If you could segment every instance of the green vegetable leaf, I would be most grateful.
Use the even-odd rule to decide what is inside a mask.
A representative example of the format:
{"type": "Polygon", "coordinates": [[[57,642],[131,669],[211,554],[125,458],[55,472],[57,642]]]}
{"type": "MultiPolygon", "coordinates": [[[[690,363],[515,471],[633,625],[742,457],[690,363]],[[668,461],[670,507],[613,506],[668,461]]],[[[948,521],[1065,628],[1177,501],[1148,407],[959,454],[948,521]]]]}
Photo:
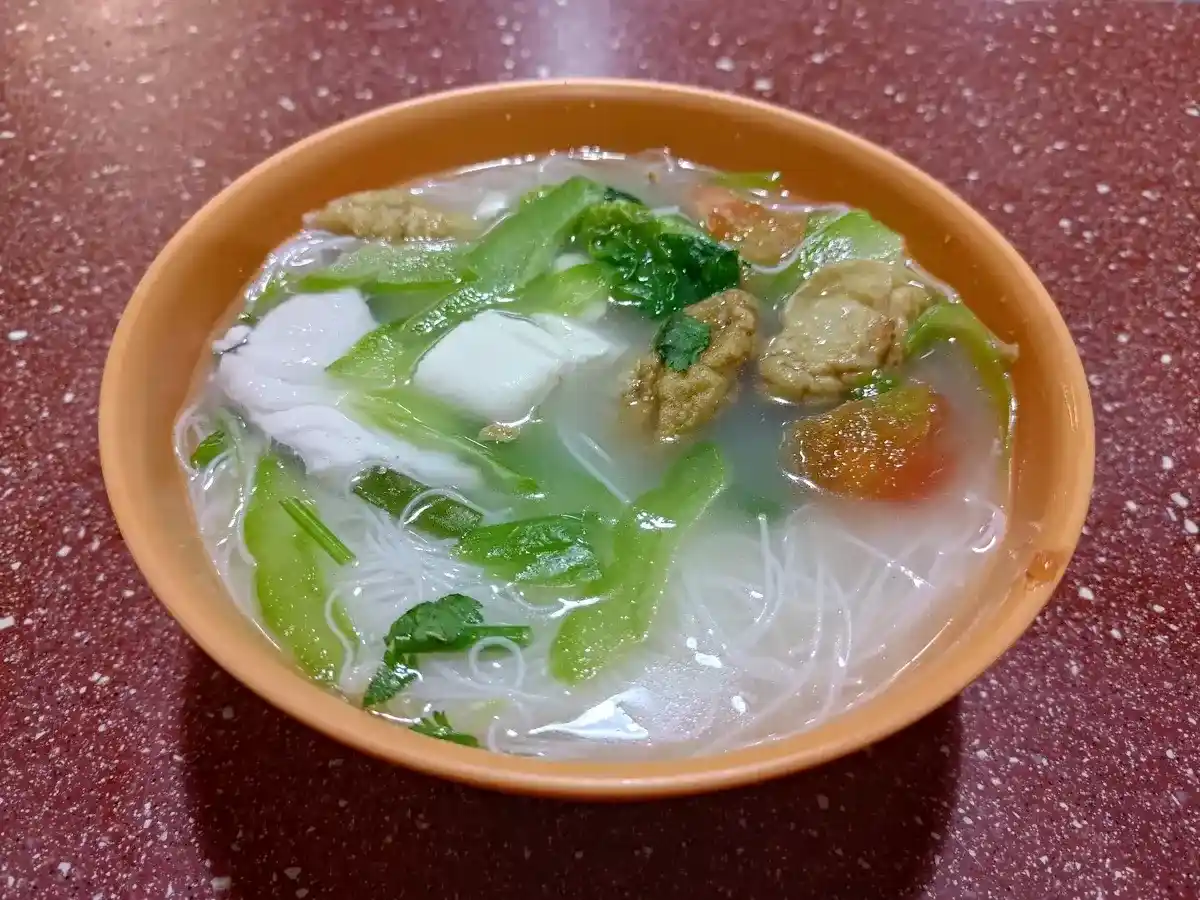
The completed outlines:
{"type": "Polygon", "coordinates": [[[1010,450],[1014,407],[1013,389],[1008,371],[1017,354],[1017,347],[1001,341],[965,304],[958,302],[944,302],[931,305],[911,325],[905,337],[905,358],[922,355],[937,343],[951,341],[960,344],[978,373],[995,411],[1005,448],[1010,450]]]}
{"type": "Polygon", "coordinates": [[[581,213],[602,198],[604,187],[588,179],[576,177],[527,197],[517,211],[499,221],[462,257],[463,266],[476,274],[475,282],[461,284],[437,303],[403,321],[386,325],[363,337],[345,355],[327,367],[334,375],[387,386],[402,385],[423,353],[448,331],[484,310],[506,303],[517,290],[548,270],[571,234],[581,213]]]}
{"type": "Polygon", "coordinates": [[[699,444],[675,461],[660,484],[636,499],[618,521],[613,533],[612,557],[620,563],[609,568],[595,589],[596,602],[573,609],[563,620],[550,651],[549,666],[552,676],[571,685],[591,678],[608,665],[616,654],[647,639],[664,591],[672,560],[683,535],[722,492],[727,479],[724,462],[715,444],[699,444]]]}
{"type": "Polygon", "coordinates": [[[673,264],[694,287],[697,300],[701,300],[727,289],[737,286],[741,272],[740,260],[737,252],[719,244],[702,234],[691,234],[661,230],[661,239],[673,264]]]}
{"type": "Polygon", "coordinates": [[[713,184],[736,190],[761,193],[776,192],[781,189],[782,174],[778,171],[760,171],[758,172],[726,172],[718,173],[711,179],[713,184]]]}
{"type": "Polygon", "coordinates": [[[595,260],[612,265],[619,275],[614,292],[618,300],[637,307],[654,318],[662,318],[679,309],[736,285],[741,275],[737,251],[723,247],[704,235],[679,230],[652,216],[645,208],[627,201],[618,201],[595,204],[581,216],[576,239],[595,260]]]}
{"type": "Polygon", "coordinates": [[[425,736],[452,742],[463,746],[476,748],[480,746],[479,741],[472,735],[455,731],[444,712],[433,712],[431,716],[422,718],[409,729],[425,736]]]}
{"type": "Polygon", "coordinates": [[[824,212],[811,214],[804,240],[792,261],[781,271],[772,275],[756,287],[773,303],[790,295],[806,280],[824,266],[852,259],[870,259],[888,261],[896,261],[902,258],[904,250],[903,239],[864,211],[856,209],[840,215],[824,212]]]}
{"type": "MultiPolygon", "coordinates": [[[[353,482],[353,492],[364,500],[398,518],[402,516],[415,498],[429,490],[427,486],[393,470],[382,467],[376,467],[359,474],[353,482]]],[[[483,514],[451,498],[444,496],[430,496],[428,500],[410,514],[407,524],[423,532],[439,538],[461,537],[479,524],[483,514]]]]}
{"type": "Polygon", "coordinates": [[[867,374],[858,379],[846,394],[850,400],[859,400],[876,397],[888,392],[899,386],[903,383],[903,378],[896,373],[880,369],[867,374]]]}
{"type": "Polygon", "coordinates": [[[682,373],[692,366],[711,343],[711,329],[709,325],[689,315],[685,312],[679,310],[666,320],[656,336],[654,343],[654,348],[660,359],[668,368],[682,373]]]}
{"type": "Polygon", "coordinates": [[[338,564],[343,565],[355,561],[355,555],[319,518],[314,503],[297,497],[289,497],[279,501],[284,509],[293,520],[338,564]]]}
{"type": "Polygon", "coordinates": [[[229,448],[228,437],[222,429],[216,429],[200,441],[192,452],[189,461],[192,468],[198,470],[206,467],[229,448]]]}
{"type": "Polygon", "coordinates": [[[454,553],[460,559],[481,566],[496,576],[521,583],[561,586],[578,585],[593,582],[601,576],[601,565],[590,539],[592,524],[582,516],[550,515],[476,528],[464,536],[455,548],[454,553]]]}
{"type": "Polygon", "coordinates": [[[343,401],[344,410],[354,418],[420,447],[452,454],[476,468],[492,488],[503,492],[522,496],[537,493],[537,482],[517,472],[500,462],[494,450],[466,435],[479,432],[477,423],[472,431],[466,420],[440,402],[409,387],[394,387],[389,390],[350,396],[343,401]]]}
{"type": "Polygon", "coordinates": [[[364,695],[362,704],[365,709],[377,706],[391,699],[419,677],[415,656],[405,656],[392,660],[386,659],[373,676],[364,695]]]}
{"type": "Polygon", "coordinates": [[[455,284],[416,285],[404,290],[391,290],[366,293],[366,298],[369,310],[375,321],[385,325],[404,322],[424,312],[447,297],[450,292],[454,290],[455,284]]]}
{"type": "Polygon", "coordinates": [[[422,242],[408,242],[400,245],[372,243],[345,253],[328,267],[300,276],[297,282],[297,290],[311,292],[354,286],[368,286],[378,291],[421,289],[473,280],[476,274],[464,263],[464,252],[460,246],[449,242],[428,243],[422,242]]]}
{"type": "Polygon", "coordinates": [[[254,561],[254,592],[266,629],[292,654],[300,668],[317,681],[330,684],[334,681],[344,658],[344,642],[356,640],[353,626],[341,604],[334,602],[331,617],[327,612],[328,596],[319,557],[323,549],[286,511],[281,501],[290,497],[304,497],[302,476],[275,454],[267,453],[258,462],[243,524],[245,543],[254,561]]]}
{"type": "Polygon", "coordinates": [[[587,178],[574,177],[548,189],[499,222],[483,236],[465,258],[466,265],[477,272],[480,284],[504,293],[523,286],[538,275],[550,269],[563,244],[573,231],[579,215],[603,196],[603,187],[587,178]]]}
{"type": "Polygon", "coordinates": [[[577,316],[608,304],[616,272],[604,263],[592,262],[539,276],[519,291],[515,300],[503,308],[509,311],[525,315],[542,312],[568,316],[577,316]]]}

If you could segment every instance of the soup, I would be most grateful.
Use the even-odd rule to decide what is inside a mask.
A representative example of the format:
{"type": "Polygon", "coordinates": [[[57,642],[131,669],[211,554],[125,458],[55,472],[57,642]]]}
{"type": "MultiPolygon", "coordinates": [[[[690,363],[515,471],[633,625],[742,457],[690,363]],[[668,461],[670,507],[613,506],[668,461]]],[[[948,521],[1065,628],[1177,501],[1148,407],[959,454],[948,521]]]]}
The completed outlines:
{"type": "Polygon", "coordinates": [[[969,611],[961,606],[967,587],[1000,560],[1009,480],[1008,449],[1017,413],[1007,371],[1017,349],[996,339],[952,291],[907,258],[902,240],[863,210],[803,203],[768,173],[723,173],[658,152],[630,156],[588,151],[496,161],[404,186],[344,197],[310,214],[246,289],[237,320],[214,341],[202,392],[178,420],[175,439],[206,548],[235,601],[306,675],[354,703],[428,736],[502,752],[551,758],[648,758],[714,753],[776,739],[825,723],[878,693],[969,611]]]}

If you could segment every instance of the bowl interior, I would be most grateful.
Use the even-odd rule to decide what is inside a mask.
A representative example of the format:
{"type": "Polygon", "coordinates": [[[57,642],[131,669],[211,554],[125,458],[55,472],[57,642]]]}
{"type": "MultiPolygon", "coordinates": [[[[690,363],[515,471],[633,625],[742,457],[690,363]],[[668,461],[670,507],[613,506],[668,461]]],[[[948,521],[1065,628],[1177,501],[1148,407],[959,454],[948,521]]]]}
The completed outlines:
{"type": "Polygon", "coordinates": [[[884,151],[834,128],[758,102],[693,89],[637,82],[580,81],[496,86],[438,95],[369,114],[313,136],[260,165],[216,197],[178,233],[148,271],[121,320],[106,367],[100,405],[102,464],[112,506],[130,549],[160,599],[208,655],[267,700],[314,727],[371,754],[435,774],[505,790],[596,798],[663,796],[736,785],[803,768],[866,745],[910,723],[953,696],[1013,643],[1046,602],[1075,547],[1090,494],[1094,450],[1091,408],[1080,362],[1059,313],[1028,267],[985,221],[939,184],[884,151]],[[492,755],[422,738],[354,708],[307,681],[248,623],[227,596],[195,531],[185,486],[171,447],[172,428],[214,328],[268,252],[297,228],[302,214],[339,195],[483,160],[585,146],[630,152],[666,146],[680,156],[727,170],[780,169],[787,187],[800,196],[861,206],[906,237],[912,255],[933,274],[953,285],[993,330],[1022,348],[1013,376],[1020,410],[1014,453],[1014,487],[1008,543],[1025,540],[1015,566],[996,566],[965,599],[979,615],[942,636],[937,646],[874,700],[811,732],[773,744],[713,757],[654,763],[551,763],[492,755]]]}

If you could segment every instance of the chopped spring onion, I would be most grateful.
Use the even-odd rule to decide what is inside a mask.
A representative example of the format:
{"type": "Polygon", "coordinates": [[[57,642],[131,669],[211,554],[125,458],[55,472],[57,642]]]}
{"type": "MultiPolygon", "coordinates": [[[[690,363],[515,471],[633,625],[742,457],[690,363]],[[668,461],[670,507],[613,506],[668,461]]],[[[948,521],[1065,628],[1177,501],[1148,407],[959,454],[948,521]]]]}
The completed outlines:
{"type": "Polygon", "coordinates": [[[282,507],[301,529],[320,545],[324,551],[340,565],[348,564],[356,559],[355,555],[318,517],[314,506],[310,502],[294,497],[288,497],[280,501],[282,507]]]}

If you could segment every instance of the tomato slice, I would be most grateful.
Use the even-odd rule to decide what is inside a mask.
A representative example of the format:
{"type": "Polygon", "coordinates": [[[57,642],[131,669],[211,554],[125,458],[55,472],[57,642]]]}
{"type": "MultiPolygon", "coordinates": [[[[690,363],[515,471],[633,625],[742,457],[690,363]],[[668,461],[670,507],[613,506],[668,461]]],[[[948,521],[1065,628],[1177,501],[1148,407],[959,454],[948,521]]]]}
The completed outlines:
{"type": "Polygon", "coordinates": [[[714,185],[704,185],[695,190],[689,198],[688,210],[715,239],[736,247],[743,257],[757,265],[775,266],[796,249],[804,238],[807,217],[804,213],[769,209],[761,204],[746,200],[730,189],[714,185]]]}
{"type": "Polygon", "coordinates": [[[797,422],[784,443],[785,468],[812,486],[836,495],[859,499],[898,501],[921,499],[930,495],[943,483],[953,467],[946,425],[948,407],[943,398],[925,384],[911,383],[879,395],[842,404],[829,412],[797,422]]]}

